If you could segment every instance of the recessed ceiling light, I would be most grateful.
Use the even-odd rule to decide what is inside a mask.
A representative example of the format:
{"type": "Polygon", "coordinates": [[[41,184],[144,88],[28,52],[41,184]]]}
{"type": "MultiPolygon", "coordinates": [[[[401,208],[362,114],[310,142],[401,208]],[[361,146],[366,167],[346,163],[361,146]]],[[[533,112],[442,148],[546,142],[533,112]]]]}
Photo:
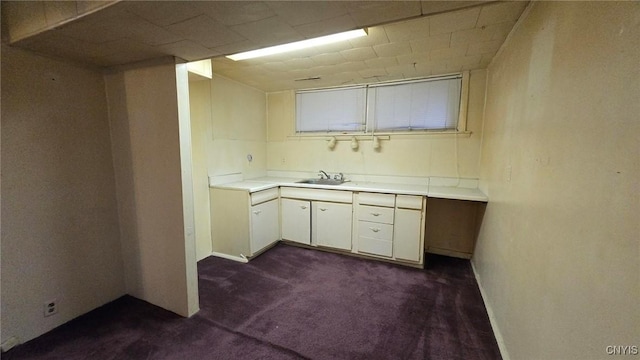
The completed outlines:
{"type": "Polygon", "coordinates": [[[235,54],[227,56],[226,57],[235,61],[248,59],[276,54],[308,48],[347,40],[368,35],[366,29],[358,29],[330,35],[304,40],[280,45],[254,50],[235,54]]]}

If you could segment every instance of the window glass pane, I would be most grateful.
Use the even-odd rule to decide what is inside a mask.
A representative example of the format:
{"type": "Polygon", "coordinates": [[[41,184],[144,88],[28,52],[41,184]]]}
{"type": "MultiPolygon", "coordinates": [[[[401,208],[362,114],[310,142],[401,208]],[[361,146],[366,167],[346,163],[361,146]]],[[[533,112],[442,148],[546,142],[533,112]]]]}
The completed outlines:
{"type": "Polygon", "coordinates": [[[434,129],[442,130],[447,129],[456,129],[458,118],[460,96],[461,78],[432,80],[371,87],[369,90],[370,122],[376,131],[385,130],[389,131],[398,130],[434,129]]]}
{"type": "Polygon", "coordinates": [[[336,131],[363,131],[365,120],[365,93],[366,89],[363,87],[357,87],[353,88],[333,89],[297,92],[296,96],[296,131],[301,132],[308,132],[321,131],[325,132],[336,131]]]}

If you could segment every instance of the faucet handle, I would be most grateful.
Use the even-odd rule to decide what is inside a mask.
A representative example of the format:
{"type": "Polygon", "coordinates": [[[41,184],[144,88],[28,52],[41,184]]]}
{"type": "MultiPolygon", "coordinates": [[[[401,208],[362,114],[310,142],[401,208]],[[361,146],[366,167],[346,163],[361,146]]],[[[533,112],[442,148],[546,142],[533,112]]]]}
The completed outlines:
{"type": "Polygon", "coordinates": [[[339,174],[334,175],[334,179],[336,180],[340,180],[340,181],[344,180],[344,177],[343,173],[339,173],[339,174]]]}

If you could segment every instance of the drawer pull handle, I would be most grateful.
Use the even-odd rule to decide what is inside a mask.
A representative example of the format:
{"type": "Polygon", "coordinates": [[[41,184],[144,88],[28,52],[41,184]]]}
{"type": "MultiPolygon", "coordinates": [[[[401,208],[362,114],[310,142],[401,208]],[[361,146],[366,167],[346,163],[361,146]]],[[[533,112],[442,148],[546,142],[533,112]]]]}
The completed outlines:
{"type": "Polygon", "coordinates": [[[378,228],[374,228],[370,227],[370,231],[371,230],[376,233],[380,231],[380,229],[378,228]]]}
{"type": "Polygon", "coordinates": [[[382,214],[378,213],[371,213],[372,215],[377,217],[378,216],[382,214]]]}
{"type": "Polygon", "coordinates": [[[301,205],[302,206],[300,206],[302,210],[303,208],[303,210],[307,208],[307,206],[301,205]]]}
{"type": "Polygon", "coordinates": [[[263,211],[259,210],[254,211],[252,212],[257,215],[261,213],[263,211]]]}
{"type": "Polygon", "coordinates": [[[326,209],[328,208],[319,208],[319,210],[324,211],[328,210],[326,209]]]}

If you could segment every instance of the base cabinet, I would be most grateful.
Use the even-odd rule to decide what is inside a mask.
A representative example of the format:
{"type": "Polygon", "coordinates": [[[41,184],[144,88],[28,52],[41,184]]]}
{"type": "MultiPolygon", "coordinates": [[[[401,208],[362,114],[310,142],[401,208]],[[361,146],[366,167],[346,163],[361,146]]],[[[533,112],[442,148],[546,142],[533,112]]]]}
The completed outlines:
{"type": "Polygon", "coordinates": [[[245,190],[211,188],[210,193],[212,246],[214,254],[240,259],[257,255],[266,248],[280,240],[278,188],[251,193],[245,190]]]}
{"type": "Polygon", "coordinates": [[[278,208],[278,199],[274,199],[264,203],[252,206],[251,211],[251,232],[250,236],[251,254],[252,255],[261,251],[279,239],[279,230],[278,221],[279,217],[278,208]]]}
{"type": "Polygon", "coordinates": [[[367,193],[359,193],[357,197],[356,212],[357,224],[353,226],[357,243],[356,248],[358,253],[418,265],[423,265],[423,256],[425,209],[426,198],[421,196],[367,193]]]}
{"type": "Polygon", "coordinates": [[[312,233],[312,242],[317,245],[336,249],[347,250],[351,250],[352,244],[352,204],[331,203],[327,202],[314,201],[312,204],[313,224],[312,233]]]}
{"type": "Polygon", "coordinates": [[[281,223],[282,239],[291,241],[307,245],[311,245],[311,202],[307,200],[302,200],[283,198],[281,200],[281,223]]]}

